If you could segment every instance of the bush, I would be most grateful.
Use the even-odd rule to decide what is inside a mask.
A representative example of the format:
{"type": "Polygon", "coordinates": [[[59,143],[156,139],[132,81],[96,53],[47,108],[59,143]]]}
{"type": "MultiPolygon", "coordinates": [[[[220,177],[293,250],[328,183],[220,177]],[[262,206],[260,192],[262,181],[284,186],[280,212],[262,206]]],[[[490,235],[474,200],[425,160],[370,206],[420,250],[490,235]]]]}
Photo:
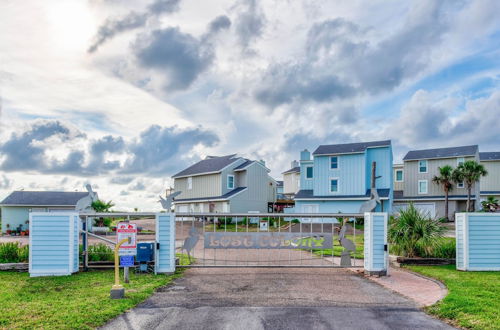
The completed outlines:
{"type": "Polygon", "coordinates": [[[388,233],[388,239],[392,246],[392,250],[398,255],[406,257],[415,257],[425,255],[432,255],[434,251],[442,240],[442,236],[446,228],[438,220],[428,217],[415,208],[411,203],[406,210],[401,210],[399,217],[392,217],[390,221],[388,233]]]}
{"type": "Polygon", "coordinates": [[[28,262],[29,258],[29,246],[23,246],[18,242],[9,242],[7,243],[0,243],[0,263],[11,263],[28,262]]]}
{"type": "Polygon", "coordinates": [[[426,258],[437,258],[456,259],[456,240],[453,238],[442,238],[430,252],[426,252],[425,250],[419,249],[418,256],[426,258]]]}
{"type": "Polygon", "coordinates": [[[99,261],[114,261],[114,250],[110,248],[110,247],[103,243],[99,243],[97,244],[88,246],[88,260],[92,262],[99,261]]]}

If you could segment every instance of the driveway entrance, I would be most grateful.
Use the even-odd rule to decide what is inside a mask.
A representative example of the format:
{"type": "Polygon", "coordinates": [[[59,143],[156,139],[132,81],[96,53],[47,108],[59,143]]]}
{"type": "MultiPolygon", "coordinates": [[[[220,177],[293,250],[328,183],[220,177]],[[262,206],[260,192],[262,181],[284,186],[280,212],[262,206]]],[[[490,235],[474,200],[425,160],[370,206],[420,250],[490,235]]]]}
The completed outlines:
{"type": "Polygon", "coordinates": [[[195,268],[186,270],[184,277],[176,280],[173,284],[162,289],[137,307],[107,324],[104,329],[243,329],[247,330],[260,329],[452,329],[451,327],[427,315],[417,308],[413,302],[380,286],[349,270],[340,268],[317,268],[313,269],[297,268],[195,268]]]}

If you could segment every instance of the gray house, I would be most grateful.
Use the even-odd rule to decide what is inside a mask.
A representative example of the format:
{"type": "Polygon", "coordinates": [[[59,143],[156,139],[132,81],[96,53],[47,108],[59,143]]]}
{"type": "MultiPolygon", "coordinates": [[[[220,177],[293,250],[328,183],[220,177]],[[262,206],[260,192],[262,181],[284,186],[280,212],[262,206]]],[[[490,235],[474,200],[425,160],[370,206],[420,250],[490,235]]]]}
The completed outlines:
{"type": "Polygon", "coordinates": [[[276,200],[276,181],[268,175],[270,171],[265,165],[264,161],[257,161],[239,157],[234,154],[225,156],[210,156],[198,162],[173,176],[174,182],[174,192],[183,192],[174,199],[175,211],[178,212],[245,213],[253,211],[268,212],[276,200]]]}
{"type": "Polygon", "coordinates": [[[480,162],[485,168],[488,172],[488,175],[480,178],[480,195],[481,201],[485,199],[489,196],[493,196],[498,199],[500,199],[500,152],[479,152],[480,162]]]}
{"type": "MultiPolygon", "coordinates": [[[[406,208],[411,201],[416,208],[428,213],[432,216],[443,217],[444,213],[445,198],[443,188],[432,181],[433,177],[439,174],[438,168],[445,165],[449,165],[455,168],[460,164],[468,160],[474,160],[479,162],[479,153],[477,145],[409,151],[403,159],[404,164],[398,164],[393,166],[394,174],[394,200],[393,211],[406,208]]],[[[455,212],[462,212],[466,210],[467,190],[463,182],[453,185],[453,189],[449,194],[449,214],[452,219],[455,212]]],[[[479,199],[475,200],[479,193],[479,188],[480,184],[475,184],[472,189],[473,194],[472,198],[478,210],[479,199]]]]}
{"type": "Polygon", "coordinates": [[[8,230],[15,230],[21,225],[23,230],[28,229],[29,212],[52,212],[69,211],[74,210],[78,200],[88,195],[88,192],[71,192],[49,191],[14,191],[9,195],[0,203],[2,218],[2,226],[1,230],[4,234],[8,230]]]}

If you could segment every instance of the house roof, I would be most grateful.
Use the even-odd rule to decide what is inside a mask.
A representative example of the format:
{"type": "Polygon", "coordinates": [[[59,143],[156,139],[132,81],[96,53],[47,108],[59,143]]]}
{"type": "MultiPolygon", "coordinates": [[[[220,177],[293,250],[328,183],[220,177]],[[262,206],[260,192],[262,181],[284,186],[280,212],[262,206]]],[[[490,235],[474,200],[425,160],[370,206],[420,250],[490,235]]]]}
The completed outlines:
{"type": "Polygon", "coordinates": [[[362,142],[358,143],[339,144],[325,145],[320,145],[313,153],[313,155],[321,155],[336,154],[357,153],[364,152],[368,148],[372,147],[376,147],[391,146],[391,140],[385,140],[383,141],[362,142]]]}
{"type": "Polygon", "coordinates": [[[468,146],[464,146],[434,149],[416,150],[409,151],[403,159],[404,161],[411,160],[427,159],[440,158],[450,158],[464,156],[473,156],[477,153],[478,149],[478,145],[472,145],[468,146]]]}
{"type": "Polygon", "coordinates": [[[480,152],[479,155],[481,161],[485,161],[500,160],[500,152],[480,152]]]}
{"type": "Polygon", "coordinates": [[[174,178],[194,175],[206,173],[217,172],[221,171],[222,169],[231,164],[241,157],[235,157],[236,153],[231,155],[221,156],[209,156],[185,169],[172,176],[174,178]]]}
{"type": "Polygon", "coordinates": [[[46,206],[75,206],[78,200],[88,195],[88,192],[73,192],[51,191],[14,191],[1,202],[0,205],[9,206],[7,205],[46,206]]]}
{"type": "MultiPolygon", "coordinates": [[[[299,190],[295,195],[295,199],[312,199],[310,200],[319,199],[346,199],[350,198],[357,199],[369,199],[371,193],[371,189],[367,189],[366,193],[363,195],[333,195],[317,196],[313,195],[313,190],[299,190]]],[[[389,198],[390,189],[377,189],[380,198],[389,198]]]]}
{"type": "Polygon", "coordinates": [[[245,169],[245,168],[253,163],[254,163],[254,161],[246,159],[245,162],[238,166],[233,169],[236,171],[241,170],[245,169]]]}
{"type": "Polygon", "coordinates": [[[182,202],[197,201],[201,201],[201,200],[205,201],[218,200],[227,200],[239,193],[247,189],[247,187],[238,187],[234,189],[223,195],[219,196],[206,197],[192,198],[188,198],[182,199],[174,198],[174,202],[182,202]]]}
{"type": "Polygon", "coordinates": [[[282,173],[282,174],[295,173],[293,172],[297,173],[300,173],[300,166],[298,166],[293,168],[292,168],[282,173]]]}
{"type": "Polygon", "coordinates": [[[276,180],[277,186],[278,187],[283,187],[284,183],[282,180],[276,180]]]}

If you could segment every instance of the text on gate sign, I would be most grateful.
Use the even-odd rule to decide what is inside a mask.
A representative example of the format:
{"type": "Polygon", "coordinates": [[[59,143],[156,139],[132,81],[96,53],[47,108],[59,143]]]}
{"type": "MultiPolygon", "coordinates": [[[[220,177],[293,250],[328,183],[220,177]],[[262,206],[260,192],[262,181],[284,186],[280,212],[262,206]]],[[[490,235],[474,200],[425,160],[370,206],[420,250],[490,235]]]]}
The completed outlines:
{"type": "Polygon", "coordinates": [[[333,241],[332,235],[327,233],[279,233],[275,232],[269,233],[257,233],[215,232],[209,232],[204,235],[204,248],[249,249],[332,249],[333,241]]]}

